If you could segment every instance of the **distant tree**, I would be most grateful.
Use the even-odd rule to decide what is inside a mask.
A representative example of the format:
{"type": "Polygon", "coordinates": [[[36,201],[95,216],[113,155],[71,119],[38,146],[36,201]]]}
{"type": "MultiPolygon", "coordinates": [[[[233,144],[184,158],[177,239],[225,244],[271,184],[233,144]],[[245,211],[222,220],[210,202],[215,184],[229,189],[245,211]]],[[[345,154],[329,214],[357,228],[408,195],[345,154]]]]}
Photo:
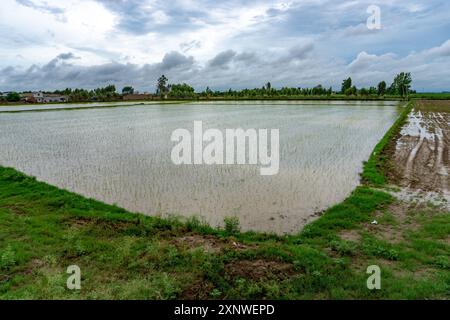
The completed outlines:
{"type": "Polygon", "coordinates": [[[369,94],[372,95],[376,95],[377,93],[377,89],[378,88],[371,86],[368,91],[369,94]]]}
{"type": "Polygon", "coordinates": [[[386,93],[389,94],[393,95],[397,94],[396,91],[396,89],[394,83],[393,83],[387,88],[386,93]]]}
{"type": "Polygon", "coordinates": [[[179,98],[193,98],[195,97],[195,93],[194,88],[189,85],[185,83],[181,84],[172,84],[167,87],[170,89],[169,94],[170,97],[179,98]]]}
{"type": "Polygon", "coordinates": [[[386,89],[387,85],[385,81],[381,81],[378,85],[377,94],[380,96],[385,95],[386,91],[386,89]]]}
{"type": "Polygon", "coordinates": [[[270,82],[267,82],[266,86],[265,87],[267,91],[271,91],[272,87],[270,82]]]}
{"type": "Polygon", "coordinates": [[[352,86],[352,87],[346,89],[344,93],[346,93],[344,94],[348,96],[352,95],[356,95],[357,94],[357,90],[356,86],[352,86]]]}
{"type": "Polygon", "coordinates": [[[16,92],[11,92],[6,96],[6,100],[9,102],[17,102],[21,100],[20,94],[16,92]]]}
{"type": "Polygon", "coordinates": [[[111,93],[116,93],[116,89],[115,85],[109,85],[104,88],[102,89],[106,92],[111,93]]]}
{"type": "Polygon", "coordinates": [[[166,94],[168,94],[167,93],[169,89],[167,85],[168,80],[166,76],[164,75],[163,75],[158,79],[157,84],[157,93],[162,96],[166,94]]]}
{"type": "Polygon", "coordinates": [[[352,79],[350,77],[347,79],[343,80],[341,89],[341,93],[345,93],[348,88],[349,90],[352,86],[352,79]]]}
{"type": "Polygon", "coordinates": [[[131,86],[125,86],[122,90],[122,94],[125,95],[130,94],[134,94],[134,88],[131,86]]]}
{"type": "Polygon", "coordinates": [[[60,92],[68,97],[70,102],[77,102],[100,101],[113,101],[118,100],[119,96],[114,85],[109,85],[102,88],[97,88],[93,90],[80,89],[76,88],[76,89],[67,88],[60,92]]]}
{"type": "Polygon", "coordinates": [[[368,96],[369,92],[366,88],[361,88],[359,92],[361,96],[368,96]]]}
{"type": "Polygon", "coordinates": [[[321,95],[326,94],[327,90],[326,92],[326,89],[320,84],[316,86],[312,89],[312,95],[321,95]]]}
{"type": "Polygon", "coordinates": [[[391,86],[395,92],[395,93],[400,95],[402,98],[406,98],[408,95],[410,91],[412,81],[411,74],[409,73],[401,72],[401,73],[397,75],[394,79],[393,83],[391,86]]]}

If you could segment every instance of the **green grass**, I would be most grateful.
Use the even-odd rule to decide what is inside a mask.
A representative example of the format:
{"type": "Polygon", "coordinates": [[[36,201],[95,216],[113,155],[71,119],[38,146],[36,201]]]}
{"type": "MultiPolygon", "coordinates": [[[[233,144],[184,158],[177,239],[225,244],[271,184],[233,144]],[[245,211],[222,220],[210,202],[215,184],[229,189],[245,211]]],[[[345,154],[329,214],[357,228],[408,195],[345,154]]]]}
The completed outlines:
{"type": "Polygon", "coordinates": [[[450,92],[445,92],[447,93],[420,93],[412,94],[410,97],[413,99],[418,99],[437,100],[450,100],[450,92]]]}
{"type": "MultiPolygon", "coordinates": [[[[343,202],[329,209],[320,217],[295,235],[279,236],[254,232],[241,232],[236,218],[228,218],[223,229],[212,228],[194,217],[186,220],[164,219],[136,214],[66,191],[36,180],[10,168],[0,168],[0,299],[282,299],[448,299],[450,295],[450,247],[449,243],[450,215],[429,207],[409,210],[404,221],[396,218],[390,208],[397,201],[387,193],[372,188],[371,184],[382,185],[383,171],[378,170],[381,158],[373,155],[365,167],[363,175],[370,183],[359,187],[343,202]],[[373,291],[366,288],[366,268],[374,263],[382,269],[382,289],[373,291]],[[66,268],[71,265],[79,265],[82,275],[82,288],[79,292],[66,289],[66,268]],[[390,241],[381,231],[385,229],[400,236],[400,241],[390,241]],[[376,230],[370,223],[375,218],[379,223],[376,230]]],[[[403,114],[375,150],[380,153],[388,140],[392,139],[408,109],[403,114]]]]}
{"type": "Polygon", "coordinates": [[[386,162],[387,156],[383,152],[386,147],[390,141],[394,139],[400,131],[402,126],[404,125],[413,106],[414,102],[412,101],[407,104],[397,120],[384,136],[374,149],[369,159],[364,164],[364,168],[361,176],[364,182],[371,185],[376,186],[383,186],[386,182],[384,171],[386,168],[386,162]]]}
{"type": "Polygon", "coordinates": [[[82,197],[35,180],[11,169],[0,167],[0,289],[0,299],[148,299],[199,298],[335,299],[424,298],[448,298],[449,280],[448,266],[449,246],[444,242],[450,223],[448,216],[438,215],[427,221],[419,213],[416,217],[422,228],[407,236],[411,239],[403,244],[394,245],[363,232],[377,211],[384,210],[394,201],[388,194],[365,187],[359,187],[342,203],[329,209],[322,217],[307,226],[299,234],[284,237],[250,232],[240,233],[235,219],[231,219],[224,230],[210,228],[194,218],[188,221],[166,220],[126,212],[122,209],[82,197]],[[382,290],[375,292],[367,290],[365,268],[372,263],[381,265],[386,278],[382,290]],[[66,267],[75,264],[81,267],[82,274],[82,290],[74,292],[66,289],[66,267]],[[361,241],[344,241],[338,234],[350,230],[362,233],[361,241]],[[209,250],[202,242],[187,244],[186,236],[211,241],[214,250],[209,250]],[[423,268],[433,270],[428,276],[416,280],[413,272],[423,268]],[[401,277],[392,272],[404,264],[408,267],[401,277]]]}

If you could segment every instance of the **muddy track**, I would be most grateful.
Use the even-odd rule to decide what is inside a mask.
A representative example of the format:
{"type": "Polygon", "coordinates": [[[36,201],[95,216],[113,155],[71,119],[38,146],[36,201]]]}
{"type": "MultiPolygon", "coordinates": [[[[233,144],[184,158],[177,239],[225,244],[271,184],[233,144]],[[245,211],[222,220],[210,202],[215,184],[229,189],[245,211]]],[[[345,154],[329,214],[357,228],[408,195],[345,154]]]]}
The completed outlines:
{"type": "Polygon", "coordinates": [[[391,180],[400,186],[427,191],[434,191],[446,194],[450,194],[450,101],[418,101],[409,115],[407,122],[402,129],[394,146],[391,146],[390,151],[391,167],[392,171],[387,173],[391,180]]]}

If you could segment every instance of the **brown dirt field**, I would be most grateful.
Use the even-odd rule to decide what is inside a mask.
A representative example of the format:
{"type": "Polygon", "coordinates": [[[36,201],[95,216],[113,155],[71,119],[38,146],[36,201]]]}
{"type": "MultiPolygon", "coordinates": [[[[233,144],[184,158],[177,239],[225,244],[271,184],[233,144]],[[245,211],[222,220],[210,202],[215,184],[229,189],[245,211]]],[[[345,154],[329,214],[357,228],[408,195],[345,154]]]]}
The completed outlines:
{"type": "Polygon", "coordinates": [[[448,194],[450,186],[450,101],[446,100],[442,101],[429,101],[425,100],[416,102],[414,107],[396,142],[389,147],[390,166],[392,170],[388,170],[387,174],[391,181],[400,186],[427,191],[434,191],[448,194]]]}
{"type": "Polygon", "coordinates": [[[175,245],[193,249],[196,248],[201,247],[204,251],[212,253],[217,253],[223,250],[226,245],[227,244],[221,241],[213,236],[189,235],[178,238],[174,240],[175,245]]]}
{"type": "Polygon", "coordinates": [[[340,238],[346,241],[349,241],[358,242],[361,240],[361,236],[359,232],[356,230],[344,230],[339,233],[340,238]]]}

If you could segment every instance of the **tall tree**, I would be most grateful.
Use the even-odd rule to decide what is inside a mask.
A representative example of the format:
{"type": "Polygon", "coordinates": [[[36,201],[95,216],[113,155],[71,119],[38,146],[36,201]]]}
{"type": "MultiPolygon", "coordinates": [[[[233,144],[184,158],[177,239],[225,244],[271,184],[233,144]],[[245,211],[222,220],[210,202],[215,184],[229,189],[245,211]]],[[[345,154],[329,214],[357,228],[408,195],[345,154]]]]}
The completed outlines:
{"type": "Polygon", "coordinates": [[[386,92],[386,88],[387,86],[385,81],[381,81],[378,85],[377,94],[380,96],[384,95],[386,92]]]}
{"type": "Polygon", "coordinates": [[[345,93],[346,91],[352,87],[352,80],[350,76],[348,79],[343,80],[341,89],[341,93],[345,93]]]}
{"type": "Polygon", "coordinates": [[[11,92],[7,94],[6,99],[9,102],[17,102],[21,100],[20,94],[16,92],[11,92]]]}
{"type": "Polygon", "coordinates": [[[359,92],[361,96],[368,96],[369,92],[366,88],[361,88],[359,92]]]}
{"type": "Polygon", "coordinates": [[[127,94],[134,94],[134,88],[131,86],[125,86],[122,90],[122,94],[126,95],[127,94]]]}
{"type": "Polygon", "coordinates": [[[161,96],[166,94],[168,91],[167,83],[168,81],[167,77],[164,75],[163,75],[158,79],[157,86],[157,93],[161,95],[161,96]]]}
{"type": "Polygon", "coordinates": [[[408,96],[411,86],[412,81],[411,74],[409,73],[401,72],[394,78],[393,85],[394,90],[403,98],[405,98],[408,96]]]}

